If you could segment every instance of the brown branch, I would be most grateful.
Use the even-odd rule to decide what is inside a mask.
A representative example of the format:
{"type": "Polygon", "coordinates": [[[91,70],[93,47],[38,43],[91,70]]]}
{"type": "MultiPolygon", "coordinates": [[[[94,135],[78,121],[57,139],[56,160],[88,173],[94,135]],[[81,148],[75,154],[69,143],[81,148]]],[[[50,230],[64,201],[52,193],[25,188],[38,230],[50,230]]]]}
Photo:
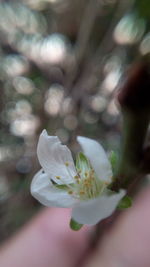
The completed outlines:
{"type": "MultiPolygon", "coordinates": [[[[123,128],[122,147],[120,155],[121,158],[119,164],[118,168],[116,171],[114,183],[110,186],[112,190],[117,191],[121,188],[126,188],[128,195],[134,195],[138,188],[145,173],[150,172],[150,167],[148,168],[150,161],[150,147],[144,148],[147,131],[150,118],[150,85],[149,64],[141,61],[133,65],[130,69],[127,75],[127,78],[118,95],[118,100],[120,104],[123,118],[123,128]]],[[[93,247],[95,247],[104,234],[111,228],[120,212],[116,211],[113,215],[100,222],[96,227],[96,233],[94,237],[93,247]]]]}
{"type": "Polygon", "coordinates": [[[118,95],[118,100],[120,104],[122,112],[123,120],[123,130],[122,145],[119,166],[116,172],[115,177],[115,181],[111,188],[116,191],[123,187],[127,189],[136,179],[137,175],[138,176],[144,172],[142,165],[144,166],[142,157],[150,118],[150,86],[149,63],[141,61],[133,65],[129,71],[128,77],[118,95]]]}

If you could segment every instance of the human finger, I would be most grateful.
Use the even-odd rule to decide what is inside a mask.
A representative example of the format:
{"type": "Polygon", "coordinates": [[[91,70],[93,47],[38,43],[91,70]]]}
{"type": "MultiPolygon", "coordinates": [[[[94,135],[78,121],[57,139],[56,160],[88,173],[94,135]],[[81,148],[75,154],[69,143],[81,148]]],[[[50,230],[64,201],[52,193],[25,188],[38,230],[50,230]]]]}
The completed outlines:
{"type": "Polygon", "coordinates": [[[137,198],[134,203],[132,207],[122,214],[111,231],[108,231],[103,239],[99,244],[98,248],[93,254],[91,258],[86,261],[85,267],[142,267],[140,266],[149,267],[150,265],[150,207],[150,188],[142,192],[137,198]]]}
{"type": "Polygon", "coordinates": [[[50,209],[46,208],[34,219],[26,226],[15,236],[9,241],[7,241],[0,251],[0,266],[7,267],[52,267],[63,267],[63,266],[67,267],[75,266],[80,260],[82,256],[85,252],[88,246],[88,231],[87,227],[83,227],[79,232],[75,232],[70,229],[68,224],[70,215],[70,209],[50,209]]]}

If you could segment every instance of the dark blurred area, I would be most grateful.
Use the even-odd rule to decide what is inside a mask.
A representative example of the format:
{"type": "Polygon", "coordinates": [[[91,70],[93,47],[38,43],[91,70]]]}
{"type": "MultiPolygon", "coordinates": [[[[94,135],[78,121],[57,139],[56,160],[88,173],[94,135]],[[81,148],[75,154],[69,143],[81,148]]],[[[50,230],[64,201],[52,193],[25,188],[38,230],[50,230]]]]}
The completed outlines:
{"type": "Polygon", "coordinates": [[[0,240],[2,241],[9,236],[32,216],[41,206],[30,196],[30,185],[32,177],[39,168],[36,152],[37,141],[42,129],[46,128],[50,135],[58,135],[62,142],[70,147],[74,154],[77,150],[76,136],[81,135],[98,139],[108,151],[118,149],[120,140],[120,121],[119,110],[114,98],[119,82],[124,80],[126,70],[130,64],[142,56],[149,55],[150,49],[150,36],[149,29],[150,7],[148,0],[124,0],[29,0],[11,1],[0,1],[0,240]]]}

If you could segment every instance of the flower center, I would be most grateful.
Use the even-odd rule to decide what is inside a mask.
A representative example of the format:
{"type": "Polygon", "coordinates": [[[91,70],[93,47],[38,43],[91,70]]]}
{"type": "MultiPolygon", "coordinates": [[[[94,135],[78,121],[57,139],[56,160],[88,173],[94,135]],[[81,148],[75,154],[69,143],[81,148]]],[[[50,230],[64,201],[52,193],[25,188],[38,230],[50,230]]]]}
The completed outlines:
{"type": "MultiPolygon", "coordinates": [[[[74,177],[74,183],[69,184],[65,183],[65,180],[60,176],[56,176],[57,179],[62,181],[64,183],[61,185],[55,185],[57,188],[62,189],[66,189],[68,192],[68,194],[72,195],[76,198],[82,200],[86,200],[98,197],[100,195],[103,193],[108,184],[108,183],[97,178],[95,172],[93,168],[89,165],[88,168],[79,169],[78,167],[77,171],[77,175],[75,176],[74,177]]],[[[69,162],[65,162],[65,164],[70,174],[71,175],[69,167],[70,166],[69,162]]]]}
{"type": "Polygon", "coordinates": [[[85,200],[98,197],[104,190],[105,189],[107,185],[106,182],[101,181],[97,178],[93,169],[91,168],[90,170],[80,174],[76,177],[74,177],[76,180],[77,181],[75,185],[74,192],[81,200],[85,200]]]}

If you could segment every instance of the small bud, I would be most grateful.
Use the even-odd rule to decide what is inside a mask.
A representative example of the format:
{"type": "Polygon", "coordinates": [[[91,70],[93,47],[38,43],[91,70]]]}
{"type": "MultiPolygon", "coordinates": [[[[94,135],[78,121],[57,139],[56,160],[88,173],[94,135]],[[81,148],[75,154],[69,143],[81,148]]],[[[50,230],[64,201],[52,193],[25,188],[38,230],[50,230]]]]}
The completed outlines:
{"type": "Polygon", "coordinates": [[[71,219],[70,222],[70,228],[75,231],[77,231],[81,229],[83,225],[84,224],[80,224],[73,219],[71,219]]]}
{"type": "Polygon", "coordinates": [[[132,206],[132,201],[131,197],[130,197],[126,195],[126,196],[123,197],[119,203],[117,207],[117,209],[122,210],[128,208],[132,206]]]}

